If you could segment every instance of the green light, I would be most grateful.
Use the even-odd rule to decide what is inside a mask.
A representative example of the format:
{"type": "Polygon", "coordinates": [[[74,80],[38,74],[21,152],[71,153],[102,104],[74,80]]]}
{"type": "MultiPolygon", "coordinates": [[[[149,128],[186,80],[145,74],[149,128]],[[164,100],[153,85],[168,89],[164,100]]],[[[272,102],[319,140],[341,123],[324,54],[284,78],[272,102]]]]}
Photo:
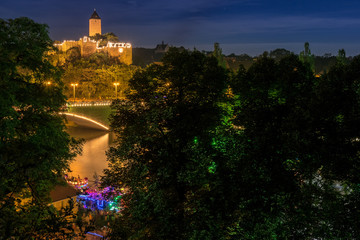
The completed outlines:
{"type": "Polygon", "coordinates": [[[197,144],[198,142],[198,138],[196,136],[194,139],[194,143],[197,144]]]}
{"type": "Polygon", "coordinates": [[[213,173],[211,174],[215,173],[216,170],[216,166],[217,167],[215,162],[213,160],[208,168],[209,173],[213,173]]]}

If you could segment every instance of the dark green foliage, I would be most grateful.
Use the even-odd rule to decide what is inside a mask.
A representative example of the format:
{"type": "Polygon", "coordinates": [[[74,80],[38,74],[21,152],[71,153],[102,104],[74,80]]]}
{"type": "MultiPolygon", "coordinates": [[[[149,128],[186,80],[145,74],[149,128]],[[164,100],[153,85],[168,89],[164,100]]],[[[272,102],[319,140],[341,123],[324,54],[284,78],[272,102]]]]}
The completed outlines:
{"type": "Polygon", "coordinates": [[[243,177],[236,186],[243,186],[243,191],[237,192],[239,201],[238,220],[230,229],[230,233],[237,239],[355,239],[359,233],[357,229],[358,203],[355,199],[358,194],[359,150],[360,120],[358,86],[358,77],[359,62],[357,57],[349,66],[338,65],[321,78],[315,78],[309,64],[304,64],[295,56],[290,56],[277,63],[266,57],[260,59],[247,71],[242,68],[232,86],[239,102],[235,124],[244,128],[239,142],[242,150],[234,156],[237,160],[231,160],[236,164],[234,169],[243,177]]]}
{"type": "Polygon", "coordinates": [[[12,237],[25,239],[42,235],[47,231],[55,233],[60,229],[69,227],[62,217],[71,215],[68,210],[61,214],[48,206],[49,200],[49,192],[67,168],[70,160],[78,150],[76,145],[64,130],[63,119],[57,114],[65,103],[65,98],[62,92],[63,85],[59,80],[59,70],[54,67],[43,57],[44,53],[52,49],[52,42],[48,35],[47,26],[38,24],[27,18],[20,18],[12,20],[0,20],[0,140],[0,239],[6,239],[12,237]],[[52,85],[46,85],[46,81],[51,81],[52,85]]]}
{"type": "Polygon", "coordinates": [[[250,56],[246,54],[237,55],[233,54],[229,54],[231,55],[225,57],[226,62],[229,67],[233,72],[237,72],[239,70],[239,66],[242,65],[247,69],[254,63],[254,59],[250,56]]]}
{"type": "Polygon", "coordinates": [[[248,69],[242,66],[230,82],[231,89],[227,93],[228,98],[224,98],[223,91],[226,81],[226,74],[213,58],[207,58],[198,52],[172,51],[164,57],[164,65],[152,65],[136,73],[130,82],[129,101],[116,102],[112,123],[119,138],[118,145],[109,152],[110,168],[105,179],[111,185],[129,189],[125,198],[126,208],[112,226],[110,237],[124,239],[357,239],[359,235],[359,192],[360,108],[359,104],[360,82],[360,58],[356,56],[350,64],[340,62],[327,73],[316,78],[310,63],[301,61],[298,56],[290,55],[277,60],[264,54],[248,69]]]}
{"type": "Polygon", "coordinates": [[[334,56],[315,56],[314,60],[315,64],[314,65],[316,74],[323,74],[328,72],[331,68],[335,66],[337,62],[337,58],[334,56]]]}
{"type": "Polygon", "coordinates": [[[276,60],[274,61],[278,61],[292,54],[291,53],[290,51],[283,48],[280,48],[270,51],[270,55],[269,53],[270,58],[272,58],[276,60]]]}
{"type": "Polygon", "coordinates": [[[216,193],[217,183],[217,151],[212,145],[215,130],[220,124],[221,111],[217,103],[223,96],[227,78],[224,69],[218,66],[216,58],[206,56],[197,51],[191,52],[172,49],[164,56],[163,65],[150,65],[145,69],[136,73],[129,83],[131,92],[128,96],[128,101],[117,102],[114,106],[116,111],[112,119],[112,125],[118,137],[118,145],[109,152],[110,170],[107,171],[106,182],[113,186],[126,187],[129,193],[124,198],[127,208],[122,212],[122,216],[114,223],[111,234],[112,238],[155,239],[221,239],[224,213],[217,213],[217,209],[221,195],[216,193]]]}
{"type": "Polygon", "coordinates": [[[224,57],[222,53],[222,49],[220,48],[220,44],[218,43],[214,43],[214,50],[212,54],[218,61],[219,65],[220,66],[224,68],[228,67],[226,65],[226,60],[225,62],[224,57]]]}
{"type": "Polygon", "coordinates": [[[347,63],[346,54],[344,49],[340,49],[338,52],[337,59],[338,63],[343,64],[347,63]]]}
{"type": "Polygon", "coordinates": [[[311,52],[308,42],[305,42],[304,47],[304,51],[301,51],[299,57],[300,60],[305,64],[309,64],[309,65],[314,72],[315,68],[315,61],[314,56],[311,52]]]}
{"type": "MultiPolygon", "coordinates": [[[[161,60],[161,58],[156,59],[155,49],[139,48],[133,48],[132,56],[133,60],[133,64],[137,66],[145,67],[150,64],[156,62],[160,62],[161,60]]],[[[162,56],[160,57],[163,57],[163,53],[162,56]]]]}

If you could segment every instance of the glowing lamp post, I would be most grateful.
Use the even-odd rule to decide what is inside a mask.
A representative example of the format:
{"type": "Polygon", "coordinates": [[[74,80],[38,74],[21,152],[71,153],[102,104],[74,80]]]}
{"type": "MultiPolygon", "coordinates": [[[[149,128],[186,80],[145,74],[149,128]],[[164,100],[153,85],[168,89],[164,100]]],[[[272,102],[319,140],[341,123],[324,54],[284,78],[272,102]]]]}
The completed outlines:
{"type": "Polygon", "coordinates": [[[117,86],[121,85],[119,84],[121,83],[116,83],[118,82],[112,84],[115,86],[115,99],[117,99],[117,86]]]}
{"type": "Polygon", "coordinates": [[[75,96],[75,88],[79,85],[76,83],[72,83],[71,86],[73,86],[73,92],[74,104],[76,99],[75,96]]]}
{"type": "Polygon", "coordinates": [[[49,81],[45,82],[45,88],[47,92],[48,90],[48,93],[50,89],[50,85],[53,84],[49,81]]]}

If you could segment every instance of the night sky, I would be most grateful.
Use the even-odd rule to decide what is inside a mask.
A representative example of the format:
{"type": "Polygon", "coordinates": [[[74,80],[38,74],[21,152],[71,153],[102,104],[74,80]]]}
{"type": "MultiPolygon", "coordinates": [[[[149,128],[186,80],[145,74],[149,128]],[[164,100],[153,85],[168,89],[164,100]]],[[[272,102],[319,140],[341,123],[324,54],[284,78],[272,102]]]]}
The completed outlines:
{"type": "Polygon", "coordinates": [[[201,50],[213,50],[213,42],[218,42],[226,55],[232,53],[239,54],[246,53],[254,56],[277,48],[285,48],[298,54],[303,48],[304,42],[309,41],[312,52],[319,56],[328,53],[337,54],[338,49],[342,48],[346,50],[347,55],[360,55],[360,1],[354,0],[238,0],[110,0],[0,0],[0,18],[6,19],[26,16],[38,22],[48,24],[51,37],[55,40],[77,40],[81,37],[88,34],[88,20],[95,7],[102,20],[102,32],[113,32],[118,35],[121,42],[130,42],[135,47],[144,47],[153,48],[162,41],[171,45],[201,50]]]}

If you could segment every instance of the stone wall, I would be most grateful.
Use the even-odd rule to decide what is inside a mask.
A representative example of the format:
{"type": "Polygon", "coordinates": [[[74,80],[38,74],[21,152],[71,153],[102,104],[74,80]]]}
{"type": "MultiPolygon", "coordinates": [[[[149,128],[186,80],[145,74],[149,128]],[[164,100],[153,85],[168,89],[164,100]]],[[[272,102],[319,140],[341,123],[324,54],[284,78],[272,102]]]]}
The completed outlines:
{"type": "Polygon", "coordinates": [[[80,50],[81,54],[81,56],[86,57],[87,57],[97,52],[97,42],[84,37],[78,41],[79,43],[80,50]]]}
{"type": "Polygon", "coordinates": [[[120,61],[120,62],[124,63],[128,65],[132,64],[132,48],[131,44],[127,43],[108,43],[108,45],[98,50],[99,51],[107,52],[111,57],[118,57],[120,61]]]}
{"type": "Polygon", "coordinates": [[[85,36],[78,41],[65,41],[60,44],[55,44],[56,47],[61,51],[65,52],[73,47],[78,47],[80,50],[81,56],[87,57],[97,52],[104,52],[109,54],[109,56],[119,58],[120,62],[128,65],[132,64],[132,47],[130,43],[116,43],[108,42],[107,46],[99,47],[99,41],[92,40],[88,37],[85,36]]]}
{"type": "Polygon", "coordinates": [[[56,47],[61,51],[65,52],[70,49],[74,47],[79,47],[79,41],[70,40],[66,40],[64,41],[60,44],[55,44],[56,47]]]}

